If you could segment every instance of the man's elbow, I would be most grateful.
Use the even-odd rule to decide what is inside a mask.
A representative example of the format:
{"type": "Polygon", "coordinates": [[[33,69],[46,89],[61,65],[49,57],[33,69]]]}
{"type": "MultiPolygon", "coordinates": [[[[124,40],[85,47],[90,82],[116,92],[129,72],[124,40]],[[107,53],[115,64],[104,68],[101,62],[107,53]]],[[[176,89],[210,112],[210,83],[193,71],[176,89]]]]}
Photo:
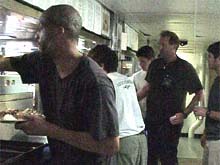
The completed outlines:
{"type": "Polygon", "coordinates": [[[6,57],[0,57],[0,71],[15,71],[11,65],[10,60],[10,58],[6,57]]]}
{"type": "Polygon", "coordinates": [[[102,151],[102,154],[107,156],[111,156],[118,152],[119,150],[119,137],[115,137],[113,138],[112,138],[108,141],[106,145],[102,146],[104,147],[102,151]]]}
{"type": "Polygon", "coordinates": [[[120,147],[119,142],[119,137],[117,137],[112,145],[113,146],[109,148],[112,148],[107,151],[107,155],[113,155],[118,152],[120,147]]]}

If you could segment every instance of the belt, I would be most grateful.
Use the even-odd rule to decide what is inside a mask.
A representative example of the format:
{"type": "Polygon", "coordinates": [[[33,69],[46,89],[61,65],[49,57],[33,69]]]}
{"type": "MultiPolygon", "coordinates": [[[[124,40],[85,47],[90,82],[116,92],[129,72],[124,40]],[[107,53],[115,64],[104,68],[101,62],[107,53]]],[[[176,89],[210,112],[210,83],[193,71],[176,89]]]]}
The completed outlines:
{"type": "Polygon", "coordinates": [[[142,131],[138,134],[136,135],[145,134],[145,131],[144,130],[142,131]]]}
{"type": "Polygon", "coordinates": [[[119,139],[127,138],[131,136],[134,136],[145,135],[145,131],[144,130],[142,131],[141,132],[137,134],[124,137],[123,137],[119,139]]]}

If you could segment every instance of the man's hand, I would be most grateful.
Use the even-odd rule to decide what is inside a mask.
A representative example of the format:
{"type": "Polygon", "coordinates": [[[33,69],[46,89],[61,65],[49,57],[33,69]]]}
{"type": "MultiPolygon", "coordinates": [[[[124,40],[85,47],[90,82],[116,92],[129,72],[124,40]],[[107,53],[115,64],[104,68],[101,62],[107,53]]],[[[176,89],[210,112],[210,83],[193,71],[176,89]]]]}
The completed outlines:
{"type": "Polygon", "coordinates": [[[143,99],[143,98],[147,96],[148,92],[150,89],[150,84],[146,81],[143,87],[138,91],[137,92],[137,97],[139,101],[143,99]]]}
{"type": "Polygon", "coordinates": [[[203,107],[196,107],[193,109],[193,113],[194,111],[195,116],[199,116],[206,117],[207,109],[203,107]]]}
{"type": "Polygon", "coordinates": [[[206,137],[205,133],[201,136],[200,141],[200,143],[203,148],[206,146],[206,137]]]}
{"type": "Polygon", "coordinates": [[[26,134],[30,135],[34,135],[47,136],[48,130],[51,129],[52,125],[52,124],[46,121],[44,117],[37,115],[27,115],[29,116],[24,116],[23,118],[28,121],[26,121],[21,123],[16,123],[15,126],[16,129],[20,129],[24,131],[26,134]]]}
{"type": "Polygon", "coordinates": [[[175,115],[170,117],[169,119],[171,124],[173,125],[177,125],[182,123],[184,119],[184,117],[183,113],[176,113],[175,115]]]}

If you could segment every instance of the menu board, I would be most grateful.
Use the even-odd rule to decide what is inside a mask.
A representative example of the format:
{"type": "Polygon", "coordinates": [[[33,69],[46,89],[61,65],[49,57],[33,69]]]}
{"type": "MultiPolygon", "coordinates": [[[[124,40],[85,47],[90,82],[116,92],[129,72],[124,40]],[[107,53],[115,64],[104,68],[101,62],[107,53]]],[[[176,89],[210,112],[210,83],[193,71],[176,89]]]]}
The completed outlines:
{"type": "Polygon", "coordinates": [[[23,0],[25,1],[44,10],[53,5],[62,4],[68,4],[74,7],[79,13],[82,18],[82,26],[90,31],[91,31],[97,34],[102,35],[109,37],[110,35],[110,13],[107,9],[103,8],[103,7],[100,3],[95,0],[23,0]]]}
{"type": "Polygon", "coordinates": [[[138,33],[136,31],[126,24],[125,25],[125,31],[127,34],[127,46],[134,50],[138,50],[138,33]]]}
{"type": "Polygon", "coordinates": [[[95,2],[94,6],[95,4],[94,15],[94,25],[93,29],[95,33],[101,35],[102,23],[102,7],[100,3],[96,2],[95,2]]]}
{"type": "Polygon", "coordinates": [[[128,36],[127,38],[127,33],[121,33],[121,50],[127,50],[128,42],[127,44],[128,39],[127,41],[128,36]]]}
{"type": "Polygon", "coordinates": [[[83,2],[85,1],[81,0],[77,0],[76,4],[75,1],[74,4],[76,5],[76,9],[77,9],[79,13],[82,18],[83,21],[83,2]]]}
{"type": "Polygon", "coordinates": [[[110,35],[110,12],[103,8],[102,11],[102,26],[101,33],[104,35],[109,37],[110,35]]]}
{"type": "Polygon", "coordinates": [[[91,31],[94,31],[94,27],[95,17],[94,19],[95,13],[95,6],[94,2],[96,1],[93,0],[87,0],[87,5],[85,9],[87,10],[86,20],[86,24],[85,28],[91,31]]]}
{"type": "Polygon", "coordinates": [[[138,33],[134,30],[132,28],[131,37],[131,43],[130,44],[132,49],[137,51],[138,49],[138,33]]]}
{"type": "Polygon", "coordinates": [[[79,1],[79,11],[82,18],[82,23],[83,27],[84,27],[88,26],[85,24],[87,24],[86,20],[87,22],[87,14],[88,16],[87,11],[88,13],[87,9],[88,11],[87,6],[87,0],[83,0],[79,1]]]}
{"type": "Polygon", "coordinates": [[[45,10],[51,6],[61,4],[68,4],[74,7],[75,9],[76,7],[75,3],[76,4],[77,4],[79,0],[23,0],[26,2],[33,5],[45,10]]]}

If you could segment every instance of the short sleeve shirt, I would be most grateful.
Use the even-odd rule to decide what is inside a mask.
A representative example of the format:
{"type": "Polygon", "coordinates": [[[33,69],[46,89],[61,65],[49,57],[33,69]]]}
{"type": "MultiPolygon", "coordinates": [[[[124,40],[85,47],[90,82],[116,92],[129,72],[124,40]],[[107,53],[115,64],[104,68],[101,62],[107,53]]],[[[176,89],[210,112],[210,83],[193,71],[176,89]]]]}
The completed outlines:
{"type": "MultiPolygon", "coordinates": [[[[57,72],[55,65],[51,59],[45,57],[38,52],[33,52],[35,53],[28,54],[18,58],[11,58],[11,65],[21,76],[24,83],[39,83],[40,91],[44,113],[48,121],[66,129],[82,132],[88,132],[95,140],[101,140],[108,137],[114,137],[119,135],[118,128],[117,114],[115,106],[115,94],[113,85],[111,81],[104,72],[94,61],[87,57],[82,57],[80,62],[76,69],[69,75],[63,79],[60,78],[57,72]]],[[[65,164],[82,164],[82,160],[84,164],[105,164],[109,157],[104,157],[100,155],[84,151],[59,141],[53,139],[49,139],[50,148],[55,159],[65,164]]]]}
{"type": "MultiPolygon", "coordinates": [[[[210,90],[208,102],[208,110],[213,111],[219,112],[220,110],[220,76],[217,76],[214,81],[210,90]]],[[[209,140],[220,140],[220,121],[215,120],[210,118],[211,117],[207,117],[206,119],[205,126],[207,138],[209,140]]]]}
{"type": "Polygon", "coordinates": [[[191,93],[190,94],[202,89],[201,83],[197,75],[195,70],[191,64],[177,57],[175,61],[168,64],[161,58],[154,60],[151,64],[149,68],[148,73],[145,80],[149,83],[151,87],[147,99],[147,114],[148,114],[146,119],[147,125],[156,124],[160,124],[166,121],[169,121],[169,118],[179,112],[183,112],[185,105],[185,101],[187,92],[191,93]]]}

